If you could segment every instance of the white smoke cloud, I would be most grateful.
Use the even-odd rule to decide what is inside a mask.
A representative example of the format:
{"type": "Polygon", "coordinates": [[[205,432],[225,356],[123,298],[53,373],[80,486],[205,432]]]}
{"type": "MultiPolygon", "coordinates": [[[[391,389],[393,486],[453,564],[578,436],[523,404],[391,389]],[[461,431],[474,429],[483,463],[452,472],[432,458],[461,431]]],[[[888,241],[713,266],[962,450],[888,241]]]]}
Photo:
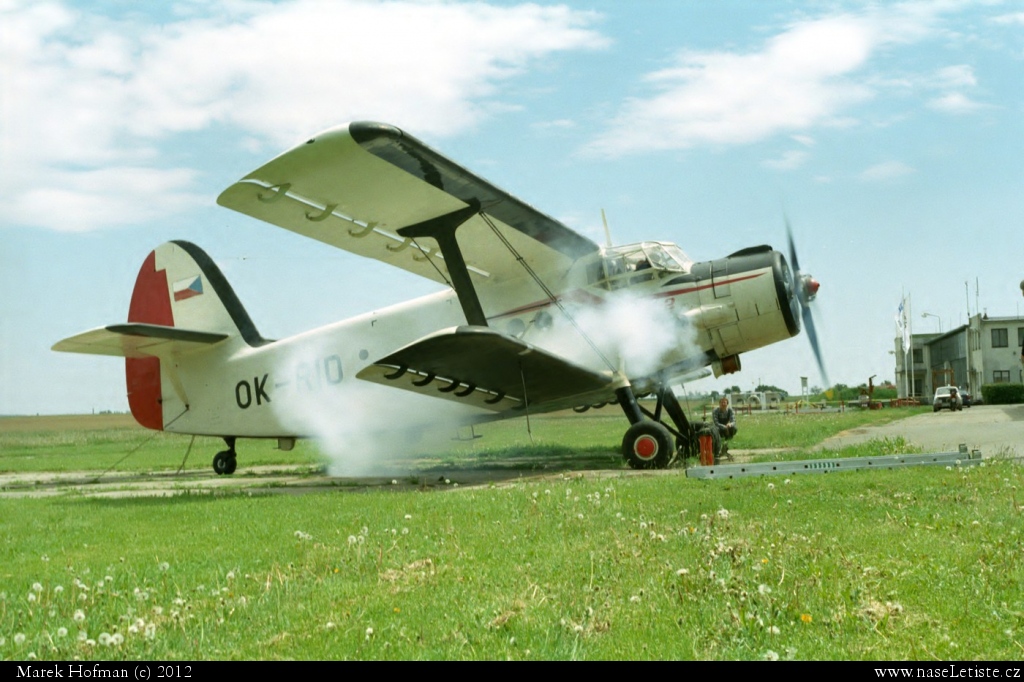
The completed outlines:
{"type": "MultiPolygon", "coordinates": [[[[355,372],[347,368],[341,382],[333,384],[322,379],[311,379],[312,391],[298,380],[276,393],[272,406],[279,421],[291,430],[314,439],[320,449],[329,459],[328,472],[335,476],[398,476],[410,473],[405,461],[412,456],[443,451],[450,448],[459,428],[480,412],[462,405],[360,380],[354,377],[355,372]]],[[[336,352],[336,344],[325,342],[299,344],[279,358],[272,372],[274,376],[293,378],[305,373],[296,369],[301,365],[311,366],[320,359],[330,357],[336,352]]]]}
{"type": "Polygon", "coordinates": [[[652,375],[669,364],[704,353],[696,342],[696,331],[687,321],[676,316],[663,300],[646,297],[627,292],[611,293],[600,305],[567,305],[566,311],[576,323],[576,326],[560,315],[556,317],[551,329],[529,340],[536,345],[595,371],[607,371],[609,367],[585,340],[590,339],[617,370],[623,366],[628,377],[640,378],[652,375]]]}

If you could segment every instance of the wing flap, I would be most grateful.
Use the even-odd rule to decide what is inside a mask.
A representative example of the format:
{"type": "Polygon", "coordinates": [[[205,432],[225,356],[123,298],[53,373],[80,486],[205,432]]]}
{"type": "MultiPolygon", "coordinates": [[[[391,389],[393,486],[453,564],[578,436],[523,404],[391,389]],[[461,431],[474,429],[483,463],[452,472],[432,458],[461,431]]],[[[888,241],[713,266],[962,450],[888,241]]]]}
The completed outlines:
{"type": "Polygon", "coordinates": [[[358,373],[357,378],[440,398],[445,398],[496,412],[522,408],[528,405],[587,404],[590,395],[604,395],[612,392],[613,378],[576,365],[562,358],[487,327],[465,326],[440,331],[425,337],[379,360],[358,373]]]}
{"type": "Polygon", "coordinates": [[[164,357],[177,353],[186,353],[210,346],[228,338],[229,334],[205,332],[151,324],[131,323],[111,325],[87,331],[60,341],[51,348],[56,351],[133,358],[164,357]]]}

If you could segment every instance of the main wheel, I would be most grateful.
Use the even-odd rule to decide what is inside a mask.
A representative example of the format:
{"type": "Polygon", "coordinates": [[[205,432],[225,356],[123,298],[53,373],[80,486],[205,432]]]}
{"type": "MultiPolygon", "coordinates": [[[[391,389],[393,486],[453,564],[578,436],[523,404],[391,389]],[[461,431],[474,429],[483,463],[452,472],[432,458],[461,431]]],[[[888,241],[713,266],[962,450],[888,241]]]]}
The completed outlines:
{"type": "Polygon", "coordinates": [[[655,469],[666,468],[671,461],[674,451],[674,444],[672,436],[668,429],[659,423],[651,421],[642,421],[630,426],[625,435],[622,442],[622,452],[630,466],[635,469],[655,469]]]}
{"type": "Polygon", "coordinates": [[[237,466],[237,462],[235,454],[229,450],[218,453],[213,460],[213,470],[219,475],[229,475],[234,473],[237,466]]]}

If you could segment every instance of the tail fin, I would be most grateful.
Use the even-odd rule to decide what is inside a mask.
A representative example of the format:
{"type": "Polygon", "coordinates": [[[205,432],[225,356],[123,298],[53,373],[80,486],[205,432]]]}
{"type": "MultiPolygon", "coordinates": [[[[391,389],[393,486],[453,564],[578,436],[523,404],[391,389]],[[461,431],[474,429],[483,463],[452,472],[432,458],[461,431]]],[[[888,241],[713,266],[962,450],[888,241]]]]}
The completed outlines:
{"type": "Polygon", "coordinates": [[[162,375],[174,384],[173,358],[216,344],[239,338],[251,346],[260,346],[270,342],[261,336],[228,282],[211,258],[200,247],[185,241],[172,241],[159,246],[147,256],[139,272],[129,307],[128,324],[112,325],[80,334],[57,343],[52,349],[62,351],[122,356],[126,357],[126,379],[129,404],[136,421],[148,428],[162,430],[165,424],[164,405],[167,388],[180,393],[180,385],[163,386],[162,375]]]}
{"type": "Polygon", "coordinates": [[[250,345],[256,346],[268,343],[261,336],[225,277],[210,257],[199,247],[189,242],[177,240],[165,243],[150,253],[138,274],[129,309],[128,322],[160,325],[182,329],[239,335],[250,345]]]}
{"type": "MultiPolygon", "coordinates": [[[[268,342],[261,336],[230,285],[212,259],[199,246],[181,240],[165,243],[149,254],[138,274],[129,309],[128,322],[150,324],[193,331],[226,333],[230,336],[239,336],[250,345],[257,346],[268,342]]],[[[126,357],[126,379],[129,404],[133,415],[140,424],[152,429],[163,430],[164,423],[160,357],[126,357]]]]}

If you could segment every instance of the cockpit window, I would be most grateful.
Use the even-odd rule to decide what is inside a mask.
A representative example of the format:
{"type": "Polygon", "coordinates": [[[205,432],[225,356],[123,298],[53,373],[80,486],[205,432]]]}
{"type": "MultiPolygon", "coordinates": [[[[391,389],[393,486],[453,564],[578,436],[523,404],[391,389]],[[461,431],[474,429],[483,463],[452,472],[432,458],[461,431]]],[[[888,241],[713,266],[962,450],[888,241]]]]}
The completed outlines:
{"type": "Polygon", "coordinates": [[[664,272],[688,272],[692,262],[678,246],[669,243],[651,242],[644,242],[623,246],[606,248],[602,254],[603,272],[598,271],[593,274],[598,276],[591,279],[593,283],[603,280],[607,288],[617,288],[633,282],[651,279],[664,272]]]}

